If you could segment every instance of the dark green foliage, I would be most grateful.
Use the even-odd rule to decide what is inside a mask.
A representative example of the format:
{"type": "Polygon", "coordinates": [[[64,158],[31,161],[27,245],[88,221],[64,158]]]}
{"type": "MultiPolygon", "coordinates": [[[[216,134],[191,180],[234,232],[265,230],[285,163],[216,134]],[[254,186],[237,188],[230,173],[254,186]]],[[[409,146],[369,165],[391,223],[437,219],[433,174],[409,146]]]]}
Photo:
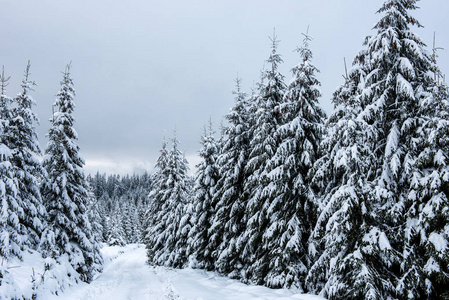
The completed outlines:
{"type": "Polygon", "coordinates": [[[99,245],[92,235],[92,228],[87,215],[88,196],[87,183],[83,171],[84,162],[79,153],[79,147],[76,143],[77,135],[73,127],[74,120],[72,115],[74,108],[74,95],[73,82],[70,76],[70,66],[67,66],[61,84],[61,89],[57,96],[56,105],[58,111],[54,113],[52,124],[49,133],[49,141],[43,162],[47,175],[43,181],[41,189],[44,202],[48,212],[48,226],[43,234],[41,246],[44,255],[58,258],[66,254],[73,267],[81,276],[81,280],[89,283],[92,279],[95,271],[100,270],[102,261],[99,251],[99,245]]]}
{"type": "Polygon", "coordinates": [[[405,299],[434,299],[441,293],[444,276],[447,272],[447,259],[444,240],[447,244],[448,201],[444,191],[444,183],[447,179],[447,145],[440,128],[447,132],[447,95],[438,94],[439,89],[430,72],[438,70],[424,48],[425,44],[409,29],[414,25],[420,26],[418,21],[409,15],[409,11],[417,8],[416,1],[390,0],[385,2],[379,11],[383,15],[375,27],[377,34],[366,39],[365,48],[355,59],[353,70],[344,86],[336,92],[334,99],[336,107],[328,122],[328,132],[323,144],[324,157],[317,163],[314,183],[322,192],[321,212],[313,237],[317,243],[318,257],[309,274],[308,281],[312,290],[319,291],[331,299],[358,299],[363,296],[367,299],[396,298],[405,299]],[[436,273],[443,275],[437,279],[436,273]]]}
{"type": "Polygon", "coordinates": [[[269,177],[270,169],[269,162],[273,157],[278,146],[279,142],[275,134],[279,126],[283,125],[283,118],[281,110],[281,106],[284,100],[284,95],[286,88],[284,81],[284,76],[279,73],[278,66],[282,61],[281,57],[277,52],[278,41],[275,35],[271,40],[272,44],[272,52],[267,62],[269,66],[268,70],[264,71],[261,83],[255,101],[254,123],[252,125],[252,134],[249,147],[248,161],[245,170],[244,188],[248,195],[248,199],[245,204],[246,226],[240,237],[244,246],[241,254],[245,270],[244,279],[252,281],[258,284],[263,284],[268,271],[269,260],[265,258],[267,250],[264,246],[264,235],[270,225],[268,213],[270,205],[267,195],[262,189],[271,182],[269,177]]]}
{"type": "Polygon", "coordinates": [[[278,126],[274,135],[278,145],[274,155],[265,166],[268,180],[268,184],[264,186],[263,193],[265,197],[263,206],[265,210],[269,224],[265,230],[262,241],[265,251],[262,259],[268,262],[267,273],[263,281],[267,286],[276,288],[293,286],[302,289],[304,280],[311,263],[308,251],[308,241],[312,227],[316,220],[316,200],[309,183],[310,171],[319,155],[318,150],[323,130],[325,114],[318,106],[318,99],[320,95],[318,88],[320,84],[315,75],[318,71],[315,66],[311,63],[312,53],[307,44],[311,41],[310,36],[306,35],[303,47],[298,49],[302,60],[297,66],[292,69],[293,78],[287,88],[283,103],[279,106],[282,113],[282,125],[278,126]]]}
{"type": "Polygon", "coordinates": [[[244,181],[246,177],[246,166],[249,153],[249,142],[252,136],[251,129],[253,121],[250,111],[253,109],[252,102],[254,98],[247,99],[245,94],[241,90],[241,79],[236,80],[237,87],[235,103],[229,114],[225,115],[229,125],[225,128],[220,147],[220,154],[217,160],[219,171],[219,179],[214,190],[213,203],[216,212],[212,219],[210,231],[210,245],[214,249],[213,256],[215,260],[215,269],[234,278],[241,278],[243,265],[242,266],[241,253],[244,245],[239,238],[245,227],[246,220],[245,213],[245,202],[248,194],[244,189],[244,181]]]}
{"type": "Polygon", "coordinates": [[[39,183],[43,176],[44,172],[37,156],[41,154],[34,125],[38,120],[36,114],[32,111],[32,107],[36,103],[29,94],[35,84],[30,78],[30,63],[28,62],[22,83],[22,92],[13,99],[14,106],[9,110],[7,100],[3,104],[3,116],[7,122],[2,137],[3,142],[10,150],[11,157],[8,160],[11,165],[11,169],[14,180],[17,187],[15,201],[10,203],[17,217],[20,224],[20,229],[17,233],[22,237],[22,241],[19,246],[21,250],[28,248],[37,249],[40,239],[40,234],[44,225],[45,209],[42,204],[42,201],[39,189],[39,183]]]}
{"type": "Polygon", "coordinates": [[[216,214],[216,204],[213,198],[216,184],[219,179],[219,172],[217,162],[217,158],[219,154],[218,145],[213,135],[212,123],[210,120],[208,132],[205,131],[201,141],[202,147],[199,152],[199,156],[202,158],[202,162],[197,165],[197,169],[193,194],[193,208],[192,229],[189,234],[189,239],[188,243],[190,248],[189,253],[197,262],[197,267],[209,270],[213,270],[215,266],[215,260],[213,256],[214,249],[211,240],[211,233],[210,229],[212,225],[214,215],[216,214]]]}
{"type": "Polygon", "coordinates": [[[165,151],[165,142],[158,163],[159,172],[154,181],[154,189],[151,196],[153,197],[147,216],[149,220],[146,222],[147,228],[145,232],[145,242],[147,249],[148,260],[150,264],[163,265],[178,268],[185,267],[188,262],[188,252],[187,248],[188,234],[191,229],[191,224],[190,220],[193,210],[190,197],[191,183],[188,177],[188,164],[184,156],[178,148],[179,141],[173,137],[173,147],[170,152],[165,151]]]}

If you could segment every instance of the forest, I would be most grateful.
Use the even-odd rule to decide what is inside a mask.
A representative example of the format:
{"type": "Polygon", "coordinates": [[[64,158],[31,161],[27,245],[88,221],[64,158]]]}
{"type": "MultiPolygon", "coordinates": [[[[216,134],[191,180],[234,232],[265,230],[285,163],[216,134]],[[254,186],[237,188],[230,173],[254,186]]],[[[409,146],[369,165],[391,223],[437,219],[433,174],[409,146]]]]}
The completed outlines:
{"type": "MultiPolygon", "coordinates": [[[[279,42],[275,34],[271,39],[271,51],[259,81],[249,94],[242,91],[240,77],[235,80],[234,104],[217,136],[210,121],[201,137],[200,162],[195,168],[194,177],[189,176],[189,167],[176,135],[162,141],[159,158],[152,173],[124,176],[99,174],[85,176],[72,115],[75,93],[69,65],[65,69],[57,97],[47,146],[42,159],[33,123],[36,117],[32,110],[33,100],[29,94],[33,84],[29,77],[30,63],[26,69],[21,93],[13,99],[6,95],[8,77],[3,73],[1,77],[0,171],[1,213],[1,234],[0,255],[3,261],[21,257],[27,251],[36,251],[48,260],[42,282],[49,276],[70,277],[71,282],[91,282],[94,275],[102,270],[101,245],[145,244],[149,266],[203,269],[251,284],[277,288],[287,288],[332,299],[449,299],[449,91],[438,65],[436,48],[431,49],[412,31],[421,24],[411,14],[417,8],[417,0],[386,0],[378,12],[379,18],[372,35],[367,37],[332,98],[334,110],[328,117],[320,107],[319,70],[313,63],[313,39],[306,32],[302,45],[297,50],[298,64],[292,68],[288,79],[278,70],[283,61],[277,50],[279,42]],[[62,275],[55,271],[63,264],[67,273],[62,275]]],[[[0,297],[8,298],[12,291],[2,288],[13,284],[6,264],[0,265],[0,297]]]]}

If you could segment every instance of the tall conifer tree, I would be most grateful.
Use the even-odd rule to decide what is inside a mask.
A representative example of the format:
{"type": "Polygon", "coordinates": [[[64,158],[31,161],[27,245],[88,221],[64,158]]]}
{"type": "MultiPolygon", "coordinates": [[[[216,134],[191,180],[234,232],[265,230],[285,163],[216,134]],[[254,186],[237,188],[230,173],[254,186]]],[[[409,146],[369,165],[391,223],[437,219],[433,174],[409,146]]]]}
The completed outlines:
{"type": "Polygon", "coordinates": [[[241,252],[244,246],[239,239],[245,227],[245,210],[247,194],[244,188],[244,181],[246,177],[246,173],[245,169],[249,153],[249,142],[251,138],[252,118],[249,112],[252,106],[251,102],[241,90],[241,79],[237,78],[236,82],[235,101],[234,105],[226,118],[229,123],[224,130],[220,154],[217,160],[220,178],[217,183],[213,199],[216,210],[210,231],[211,233],[210,241],[211,247],[215,249],[213,256],[215,260],[215,268],[220,272],[226,274],[233,278],[240,278],[242,269],[241,252]]]}
{"type": "Polygon", "coordinates": [[[213,135],[212,120],[209,123],[208,133],[204,128],[204,134],[201,141],[202,147],[199,152],[199,156],[203,159],[197,166],[195,185],[193,192],[193,202],[194,216],[192,222],[193,226],[190,235],[191,254],[197,260],[199,268],[204,268],[208,270],[214,269],[214,264],[213,251],[215,250],[210,242],[212,219],[216,212],[216,208],[213,199],[216,184],[219,178],[217,159],[219,152],[217,143],[213,135]]]}
{"type": "Polygon", "coordinates": [[[114,208],[109,219],[110,223],[107,241],[108,245],[117,246],[124,246],[126,243],[126,235],[122,226],[124,218],[123,217],[123,213],[117,198],[114,204],[114,208]]]}
{"type": "Polygon", "coordinates": [[[164,164],[160,156],[161,167],[165,166],[161,171],[166,174],[166,180],[159,190],[155,192],[161,196],[159,200],[160,210],[147,216],[152,220],[148,222],[150,226],[147,230],[146,239],[148,261],[153,264],[179,268],[186,266],[188,261],[187,252],[187,244],[188,234],[190,230],[190,219],[192,212],[189,190],[188,165],[187,161],[178,147],[179,141],[174,137],[171,151],[165,154],[167,159],[164,164]]]}
{"type": "Polygon", "coordinates": [[[152,177],[153,184],[152,189],[149,195],[149,206],[145,213],[145,220],[143,225],[144,229],[143,236],[143,240],[147,248],[147,254],[150,264],[157,247],[157,243],[154,239],[153,231],[158,224],[159,220],[157,217],[166,198],[165,191],[167,189],[168,175],[168,153],[166,140],[164,136],[161,150],[155,166],[156,170],[152,177]]]}
{"type": "MultiPolygon", "coordinates": [[[[20,224],[20,234],[23,236],[21,245],[21,249],[28,248],[36,249],[39,243],[42,230],[45,213],[45,209],[42,203],[41,195],[39,189],[39,183],[44,173],[41,165],[37,157],[41,152],[38,142],[36,130],[33,124],[39,120],[31,108],[36,103],[29,94],[35,84],[30,78],[30,63],[28,62],[22,82],[22,92],[13,99],[14,105],[11,111],[11,116],[9,123],[4,132],[5,143],[11,151],[11,159],[12,169],[17,185],[17,195],[16,199],[18,206],[22,212],[18,216],[20,224]]],[[[4,112],[8,115],[8,109],[4,112]]]]}
{"type": "Polygon", "coordinates": [[[74,127],[74,119],[72,115],[75,105],[73,100],[75,93],[70,75],[70,64],[64,70],[60,88],[55,104],[57,110],[53,115],[52,125],[49,131],[49,140],[43,161],[43,165],[48,175],[42,182],[42,193],[48,213],[48,226],[43,235],[42,247],[44,254],[56,258],[66,255],[73,267],[79,274],[82,281],[89,282],[93,279],[94,272],[101,269],[102,258],[99,252],[99,245],[93,237],[91,225],[87,214],[88,196],[87,183],[83,171],[84,161],[79,152],[79,147],[76,142],[78,137],[74,127]]]}
{"type": "Polygon", "coordinates": [[[311,62],[312,53],[309,48],[310,36],[305,35],[303,46],[297,50],[300,54],[302,61],[292,69],[293,77],[284,96],[284,101],[280,106],[283,118],[283,124],[277,128],[274,137],[279,143],[274,155],[267,164],[266,169],[269,182],[264,188],[265,202],[263,207],[267,207],[267,219],[271,221],[263,234],[264,259],[268,262],[268,272],[264,280],[265,284],[271,287],[288,287],[293,286],[303,289],[303,283],[311,262],[308,256],[308,241],[312,226],[315,222],[316,206],[314,194],[309,187],[309,176],[310,170],[319,155],[318,150],[322,135],[325,115],[318,105],[318,99],[321,95],[318,89],[320,83],[315,76],[318,70],[311,62]]]}
{"type": "Polygon", "coordinates": [[[272,46],[272,51],[267,62],[270,66],[263,74],[264,83],[260,84],[259,91],[256,100],[255,118],[252,137],[249,147],[250,151],[246,168],[247,175],[245,179],[244,188],[248,191],[249,195],[248,201],[246,205],[247,222],[245,231],[241,236],[242,241],[244,241],[245,246],[242,252],[242,256],[245,260],[244,264],[246,271],[245,277],[250,280],[259,284],[263,284],[268,271],[267,249],[261,246],[263,244],[264,234],[270,224],[270,220],[266,217],[271,205],[267,201],[267,195],[263,191],[263,187],[269,184],[270,180],[268,175],[270,171],[269,161],[273,158],[279,142],[275,136],[276,131],[284,122],[281,109],[286,88],[284,81],[284,76],[280,74],[278,68],[282,60],[281,56],[277,53],[278,41],[275,35],[271,38],[272,46]]]}
{"type": "Polygon", "coordinates": [[[432,299],[442,294],[447,283],[448,265],[447,243],[443,248],[440,241],[449,239],[447,229],[449,218],[447,212],[449,208],[447,192],[448,173],[447,164],[447,103],[443,96],[435,91],[438,86],[432,73],[439,71],[431,55],[426,51],[424,42],[411,31],[411,26],[422,26],[409,12],[418,8],[417,1],[387,0],[378,12],[384,14],[376,26],[377,34],[367,40],[367,52],[360,55],[360,59],[364,59],[367,76],[363,97],[372,105],[373,117],[382,121],[373,123],[378,134],[377,149],[373,149],[378,159],[382,164],[379,169],[380,177],[377,178],[375,196],[380,204],[378,216],[386,216],[382,223],[390,225],[392,229],[386,232],[391,243],[402,255],[400,266],[399,282],[396,287],[399,297],[411,299],[432,299]],[[402,229],[401,235],[396,234],[398,227],[402,229]],[[436,275],[436,268],[440,274],[436,275]]]}
{"type": "Polygon", "coordinates": [[[309,281],[320,280],[316,275],[323,274],[324,284],[323,294],[332,299],[341,298],[354,299],[362,297],[368,298],[433,299],[442,295],[447,275],[447,247],[440,242],[447,238],[448,210],[446,175],[447,156],[443,154],[447,145],[439,128],[447,128],[447,104],[443,97],[435,97],[435,82],[431,73],[436,68],[422,41],[410,30],[413,25],[421,26],[416,19],[409,15],[409,11],[417,8],[415,0],[387,0],[378,12],[383,15],[375,27],[377,34],[365,40],[366,48],[356,57],[352,74],[345,86],[336,93],[337,103],[343,104],[341,119],[337,119],[338,110],[334,112],[335,125],[329,131],[331,137],[340,131],[345,144],[329,138],[324,144],[325,150],[331,156],[318,163],[317,182],[328,182],[328,196],[324,197],[321,213],[313,237],[321,237],[325,244],[320,256],[309,274],[309,281]],[[353,93],[344,93],[348,86],[353,93]]]}
{"type": "MultiPolygon", "coordinates": [[[[3,68],[0,78],[1,89],[0,100],[0,199],[1,203],[0,226],[0,259],[8,259],[11,255],[21,257],[22,237],[22,233],[20,219],[24,218],[24,209],[19,205],[20,201],[17,201],[17,182],[14,175],[11,163],[12,155],[11,151],[8,145],[7,135],[9,123],[11,119],[10,105],[13,100],[6,95],[6,88],[8,84],[9,77],[5,76],[3,68]]],[[[6,272],[1,265],[0,270],[0,275],[3,279],[6,272]]]]}
{"type": "Polygon", "coordinates": [[[390,278],[384,254],[392,248],[386,243],[380,245],[378,241],[386,241],[385,234],[374,225],[379,221],[374,220],[372,204],[369,193],[372,188],[367,182],[374,179],[376,160],[372,152],[373,144],[376,136],[366,120],[358,117],[365,107],[358,96],[360,85],[363,81],[363,73],[357,66],[349,72],[346,83],[335,92],[333,100],[335,108],[327,122],[327,133],[321,145],[323,155],[314,165],[311,187],[315,189],[320,200],[317,204],[319,216],[313,232],[309,253],[315,259],[307,278],[307,289],[312,292],[321,292],[324,296],[334,299],[346,298],[355,299],[362,297],[377,299],[385,297],[385,290],[394,291],[394,283],[390,278]]]}

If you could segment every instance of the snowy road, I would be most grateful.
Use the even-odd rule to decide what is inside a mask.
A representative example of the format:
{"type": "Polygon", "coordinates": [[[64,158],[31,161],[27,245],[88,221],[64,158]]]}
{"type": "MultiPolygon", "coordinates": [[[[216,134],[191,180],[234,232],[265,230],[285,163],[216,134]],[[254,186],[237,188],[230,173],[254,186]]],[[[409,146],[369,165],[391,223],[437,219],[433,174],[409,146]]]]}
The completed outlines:
{"type": "Polygon", "coordinates": [[[160,267],[152,268],[145,263],[145,248],[141,245],[132,244],[125,247],[105,247],[102,251],[105,258],[104,271],[95,278],[91,284],[80,284],[72,287],[59,296],[52,296],[47,299],[58,300],[85,300],[89,299],[104,300],[138,299],[165,300],[169,299],[188,300],[247,300],[285,300],[289,299],[316,300],[324,298],[309,295],[297,294],[289,290],[274,290],[258,286],[248,286],[234,280],[219,276],[215,273],[189,269],[181,270],[176,270],[160,267]]]}

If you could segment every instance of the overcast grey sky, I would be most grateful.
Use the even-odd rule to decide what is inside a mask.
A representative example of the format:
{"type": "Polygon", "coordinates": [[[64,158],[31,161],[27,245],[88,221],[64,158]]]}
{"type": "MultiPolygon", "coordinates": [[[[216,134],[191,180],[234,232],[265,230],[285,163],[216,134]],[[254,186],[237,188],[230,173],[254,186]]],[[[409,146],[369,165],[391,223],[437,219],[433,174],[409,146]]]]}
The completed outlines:
{"type": "MultiPolygon", "coordinates": [[[[41,120],[38,129],[41,147],[45,149],[52,103],[58,90],[64,66],[72,60],[72,73],[77,93],[75,117],[81,151],[87,163],[86,171],[130,173],[144,169],[150,170],[156,161],[165,129],[170,138],[174,128],[193,170],[203,125],[211,117],[217,128],[234,101],[232,93],[237,72],[244,81],[243,87],[248,93],[270,53],[269,37],[275,28],[280,41],[279,50],[285,60],[280,69],[289,81],[290,70],[299,60],[298,54],[293,51],[301,42],[308,25],[314,40],[310,45],[314,55],[314,63],[321,71],[319,78],[322,83],[321,105],[328,113],[332,111],[331,96],[336,87],[343,83],[343,57],[350,64],[353,58],[362,48],[363,41],[379,18],[375,13],[384,0],[171,0],[165,1],[143,0],[79,0],[75,1],[33,0],[0,0],[0,63],[12,77],[8,92],[9,97],[17,95],[26,61],[31,60],[31,77],[38,85],[32,95],[37,103],[35,110],[41,120]]],[[[416,31],[431,48],[433,32],[437,32],[437,45],[448,50],[440,52],[439,65],[446,74],[449,70],[449,47],[448,22],[449,0],[422,0],[414,14],[425,27],[416,31]]]]}

